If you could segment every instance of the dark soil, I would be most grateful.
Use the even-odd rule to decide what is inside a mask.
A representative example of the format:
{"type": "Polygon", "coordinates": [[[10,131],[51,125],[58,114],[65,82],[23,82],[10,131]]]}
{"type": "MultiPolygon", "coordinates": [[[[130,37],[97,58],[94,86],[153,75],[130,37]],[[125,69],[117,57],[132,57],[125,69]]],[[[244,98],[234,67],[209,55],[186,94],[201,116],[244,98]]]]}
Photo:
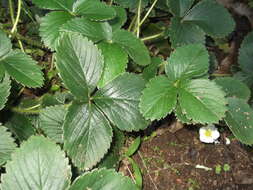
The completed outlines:
{"type": "Polygon", "coordinates": [[[172,126],[166,126],[161,129],[158,135],[143,142],[138,152],[134,156],[143,173],[143,189],[146,190],[208,190],[253,190],[253,153],[252,148],[241,145],[238,140],[232,137],[230,146],[225,144],[225,137],[231,137],[231,133],[226,130],[221,133],[220,144],[205,144],[199,141],[198,132],[198,127],[185,127],[174,133],[169,132],[168,129],[172,126]],[[221,170],[220,174],[216,174],[215,169],[218,164],[223,167],[225,163],[230,167],[229,171],[221,170]],[[195,165],[201,165],[213,169],[209,171],[202,169],[197,169],[195,165]]]}

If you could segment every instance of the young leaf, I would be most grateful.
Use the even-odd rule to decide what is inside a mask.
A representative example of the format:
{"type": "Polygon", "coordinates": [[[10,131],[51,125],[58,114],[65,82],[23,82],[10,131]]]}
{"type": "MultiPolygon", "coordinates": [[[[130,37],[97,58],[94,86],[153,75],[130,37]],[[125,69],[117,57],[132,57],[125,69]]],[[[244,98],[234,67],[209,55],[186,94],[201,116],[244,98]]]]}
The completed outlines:
{"type": "Polygon", "coordinates": [[[40,8],[48,9],[53,10],[65,10],[71,12],[73,3],[76,1],[74,0],[32,0],[32,2],[40,8]]]}
{"type": "Polygon", "coordinates": [[[102,54],[104,58],[104,64],[105,64],[103,72],[99,82],[98,85],[100,88],[104,86],[115,78],[122,73],[124,73],[127,66],[128,59],[128,55],[127,54],[119,45],[111,43],[109,43],[103,42],[99,44],[98,47],[102,52],[102,54]]]}
{"type": "Polygon", "coordinates": [[[56,65],[59,71],[61,77],[63,81],[66,86],[73,94],[77,99],[87,102],[89,94],[93,92],[99,80],[102,73],[103,67],[104,66],[103,57],[97,47],[90,41],[86,38],[79,34],[71,33],[69,34],[65,34],[62,39],[61,39],[57,48],[56,61],[56,65]]]}
{"type": "Polygon", "coordinates": [[[183,17],[188,10],[190,9],[193,4],[195,0],[169,0],[169,4],[171,9],[171,11],[174,15],[179,17],[183,17]]]}
{"type": "Polygon", "coordinates": [[[231,77],[225,77],[223,78],[219,78],[215,79],[215,81],[218,85],[222,87],[223,91],[226,92],[226,96],[229,97],[233,97],[241,99],[245,99],[243,100],[248,101],[250,97],[251,93],[249,88],[242,82],[238,80],[231,77]]]}
{"type": "Polygon", "coordinates": [[[10,160],[11,156],[11,153],[15,150],[16,146],[15,141],[14,143],[14,138],[11,137],[11,133],[7,131],[7,128],[6,128],[0,124],[0,166],[3,165],[6,161],[10,160]]]}
{"type": "Polygon", "coordinates": [[[22,144],[20,148],[15,151],[12,155],[12,160],[6,164],[6,174],[1,175],[1,190],[8,190],[39,189],[56,190],[67,190],[70,183],[71,173],[71,169],[68,164],[68,160],[65,156],[64,152],[54,143],[44,137],[40,136],[33,136],[26,142],[22,144]]]}
{"type": "Polygon", "coordinates": [[[136,162],[136,161],[129,157],[127,157],[129,161],[131,164],[133,171],[133,173],[135,180],[136,185],[140,188],[138,189],[142,189],[143,182],[142,175],[140,167],[136,162]]]}
{"type": "Polygon", "coordinates": [[[7,101],[7,99],[10,94],[11,82],[8,75],[4,75],[6,76],[2,79],[0,79],[0,110],[4,108],[5,104],[7,101]]]}
{"type": "Polygon", "coordinates": [[[63,126],[64,120],[66,113],[66,108],[63,106],[65,105],[56,105],[58,106],[54,106],[48,107],[42,110],[39,117],[40,128],[44,131],[47,136],[53,140],[58,143],[62,143],[63,141],[63,126]]]}
{"type": "Polygon", "coordinates": [[[40,35],[42,39],[46,46],[53,50],[55,50],[58,44],[58,42],[60,35],[60,30],[61,26],[65,24],[65,23],[73,18],[73,16],[66,12],[56,11],[48,13],[45,17],[42,18],[40,28],[40,35]]]}
{"type": "Polygon", "coordinates": [[[121,130],[130,131],[134,130],[134,132],[147,127],[147,123],[143,117],[140,113],[138,107],[139,102],[141,93],[145,86],[145,82],[139,75],[124,73],[116,78],[101,89],[95,94],[94,101],[97,106],[102,110],[110,121],[121,130]]]}
{"type": "Polygon", "coordinates": [[[127,14],[125,9],[119,6],[113,6],[113,7],[116,12],[116,18],[115,16],[112,20],[108,21],[111,26],[112,26],[112,30],[114,31],[121,28],[124,25],[127,20],[127,14]]]}
{"type": "Polygon", "coordinates": [[[16,51],[12,51],[6,56],[0,60],[0,64],[2,64],[10,76],[20,83],[28,87],[36,88],[37,87],[41,87],[43,84],[43,74],[41,71],[41,69],[31,57],[18,50],[14,50],[16,51]]]}
{"type": "Polygon", "coordinates": [[[238,60],[240,66],[243,71],[244,72],[252,76],[253,66],[252,62],[253,56],[253,50],[252,52],[253,46],[253,32],[250,32],[245,38],[243,41],[243,42],[239,51],[239,55],[238,60]]]}
{"type": "Polygon", "coordinates": [[[159,76],[150,80],[146,86],[147,87],[143,90],[140,102],[140,110],[144,117],[151,120],[160,119],[164,117],[170,113],[174,108],[176,106],[177,100],[177,90],[173,85],[172,83],[167,77],[163,76],[159,76]]]}
{"type": "Polygon", "coordinates": [[[196,24],[208,34],[208,35],[216,37],[224,37],[233,31],[234,27],[235,27],[235,23],[232,18],[227,9],[226,9],[215,1],[213,0],[203,0],[200,2],[189,11],[184,17],[182,21],[185,22],[191,22],[196,24]]]}
{"type": "Polygon", "coordinates": [[[30,136],[35,135],[36,132],[32,125],[32,124],[25,116],[20,114],[14,113],[7,123],[5,125],[20,141],[27,140],[30,136]]]}
{"type": "Polygon", "coordinates": [[[114,190],[118,189],[123,190],[138,190],[137,186],[127,177],[125,177],[118,173],[114,170],[101,169],[99,170],[93,170],[92,172],[88,172],[81,176],[76,179],[72,185],[69,190],[91,189],[94,190],[114,190]]]}
{"type": "Polygon", "coordinates": [[[142,41],[132,34],[132,33],[125,30],[119,30],[121,29],[117,30],[113,33],[113,42],[119,44],[129,55],[137,64],[142,65],[146,65],[150,64],[151,61],[148,49],[147,48],[142,41]]]}
{"type": "Polygon", "coordinates": [[[101,2],[98,0],[78,0],[74,3],[73,8],[73,12],[78,15],[84,16],[89,19],[93,20],[98,21],[108,20],[113,18],[117,15],[116,14],[115,10],[111,7],[107,5],[103,2],[101,2]]]}
{"type": "Polygon", "coordinates": [[[95,42],[101,41],[102,40],[106,40],[111,41],[112,39],[112,30],[110,25],[106,22],[98,22],[90,21],[89,19],[85,18],[75,18],[69,21],[61,27],[60,31],[63,32],[70,32],[79,33],[91,40],[95,42]]]}
{"type": "Polygon", "coordinates": [[[150,66],[149,64],[145,69],[144,67],[143,74],[143,78],[147,81],[151,80],[150,79],[155,77],[157,73],[157,71],[159,67],[159,64],[160,66],[163,62],[163,58],[162,60],[160,57],[152,57],[151,62],[150,66]]]}
{"type": "Polygon", "coordinates": [[[207,73],[209,66],[209,56],[207,51],[203,45],[199,44],[192,44],[190,45],[189,45],[177,48],[172,54],[168,60],[168,64],[166,64],[165,69],[166,73],[168,77],[171,81],[183,80],[201,76],[207,73]]]}
{"type": "Polygon", "coordinates": [[[140,136],[136,138],[130,146],[125,154],[127,157],[131,157],[138,149],[141,143],[141,139],[140,136]]]}
{"type": "Polygon", "coordinates": [[[252,145],[253,143],[253,111],[248,104],[244,100],[236,98],[228,98],[228,110],[226,113],[225,121],[231,130],[234,135],[243,143],[245,144],[252,145]]]}
{"type": "Polygon", "coordinates": [[[12,48],[12,45],[10,40],[3,31],[0,30],[0,60],[1,60],[3,56],[4,56],[10,52],[12,48]]]}
{"type": "Polygon", "coordinates": [[[107,152],[110,147],[111,142],[113,133],[110,125],[106,118],[93,104],[81,104],[78,102],[73,102],[69,108],[65,119],[64,128],[64,148],[67,152],[75,166],[82,170],[86,170],[91,168],[97,164],[103,157],[107,152]]]}
{"type": "Polygon", "coordinates": [[[226,106],[227,102],[225,98],[225,93],[213,82],[206,79],[196,79],[194,80],[186,81],[180,85],[179,94],[179,100],[181,109],[183,114],[185,114],[187,118],[192,120],[193,122],[205,124],[208,123],[216,123],[225,116],[225,113],[227,110],[226,106]]]}
{"type": "Polygon", "coordinates": [[[193,23],[181,22],[181,19],[176,17],[173,17],[171,21],[171,24],[169,30],[170,41],[172,45],[173,48],[179,47],[184,45],[196,43],[203,44],[205,39],[205,34],[198,26],[193,23]]]}

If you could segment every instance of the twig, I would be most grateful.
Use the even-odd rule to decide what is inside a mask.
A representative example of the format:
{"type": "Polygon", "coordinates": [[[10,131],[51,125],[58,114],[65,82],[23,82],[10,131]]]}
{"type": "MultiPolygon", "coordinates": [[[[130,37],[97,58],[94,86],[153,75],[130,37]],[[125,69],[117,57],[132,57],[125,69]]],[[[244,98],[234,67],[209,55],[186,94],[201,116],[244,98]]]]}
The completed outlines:
{"type": "Polygon", "coordinates": [[[157,39],[163,36],[164,32],[162,32],[160,33],[146,37],[142,38],[141,40],[145,42],[146,41],[157,39]]]}

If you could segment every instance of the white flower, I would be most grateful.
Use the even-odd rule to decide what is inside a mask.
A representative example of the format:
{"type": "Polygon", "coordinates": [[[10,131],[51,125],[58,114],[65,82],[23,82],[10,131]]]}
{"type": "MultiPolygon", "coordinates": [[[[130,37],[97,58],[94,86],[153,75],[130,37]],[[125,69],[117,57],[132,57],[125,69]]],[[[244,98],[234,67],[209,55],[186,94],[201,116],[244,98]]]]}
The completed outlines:
{"type": "Polygon", "coordinates": [[[208,125],[210,126],[205,126],[200,128],[199,131],[200,141],[206,143],[214,143],[220,136],[220,134],[216,127],[213,125],[208,125]]]}

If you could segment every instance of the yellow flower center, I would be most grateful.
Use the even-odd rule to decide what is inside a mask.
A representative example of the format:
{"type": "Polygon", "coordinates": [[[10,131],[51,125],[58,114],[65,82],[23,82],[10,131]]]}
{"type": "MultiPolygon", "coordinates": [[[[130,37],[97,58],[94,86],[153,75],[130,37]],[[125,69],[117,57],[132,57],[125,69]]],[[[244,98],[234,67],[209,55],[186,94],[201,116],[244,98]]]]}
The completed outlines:
{"type": "Polygon", "coordinates": [[[209,129],[205,131],[205,136],[210,137],[212,137],[212,131],[209,129]]]}

